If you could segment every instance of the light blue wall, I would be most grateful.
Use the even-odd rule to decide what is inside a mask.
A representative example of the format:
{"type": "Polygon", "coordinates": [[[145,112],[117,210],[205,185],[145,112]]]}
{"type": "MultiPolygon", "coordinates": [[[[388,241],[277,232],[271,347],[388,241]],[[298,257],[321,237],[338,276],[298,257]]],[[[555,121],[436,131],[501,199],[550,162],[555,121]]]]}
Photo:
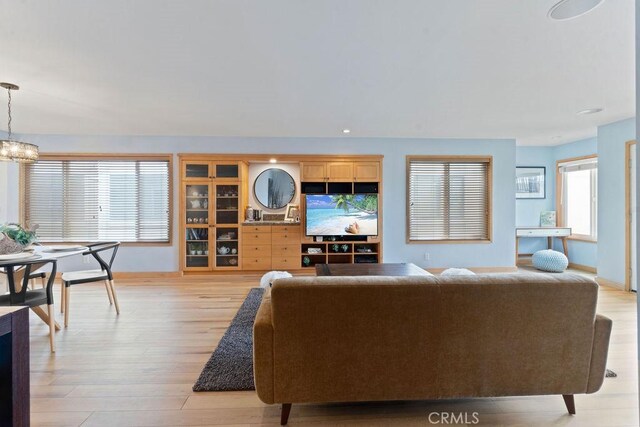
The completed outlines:
{"type": "MultiPolygon", "coordinates": [[[[543,210],[556,210],[555,195],[555,173],[556,161],[564,159],[594,154],[597,152],[597,138],[590,138],[556,146],[530,147],[522,146],[516,147],[516,163],[520,166],[547,166],[547,198],[543,200],[516,200],[516,226],[539,226],[539,213],[543,210]]],[[[568,244],[570,263],[597,268],[597,247],[596,243],[570,240],[568,244]]],[[[546,239],[521,239],[519,247],[519,253],[531,253],[547,247],[546,239]]],[[[554,241],[554,249],[563,251],[560,241],[554,241]]]]}
{"type": "Polygon", "coordinates": [[[596,154],[598,150],[598,141],[597,137],[593,137],[552,147],[555,161],[564,159],[596,154]]]}
{"type": "MultiPolygon", "coordinates": [[[[410,262],[427,267],[513,267],[515,255],[515,164],[516,152],[514,140],[397,139],[319,138],[252,138],[101,136],[21,135],[22,139],[38,144],[43,152],[155,153],[167,153],[190,152],[201,153],[336,154],[375,154],[384,155],[383,171],[384,185],[383,208],[384,262],[410,262]],[[407,244],[405,234],[406,188],[405,156],[410,154],[471,155],[493,155],[493,242],[489,244],[472,244],[439,245],[407,244]],[[425,251],[430,253],[430,261],[425,261],[425,251]]],[[[117,261],[117,271],[176,271],[178,267],[178,228],[174,232],[174,245],[170,247],[123,247],[117,261]]],[[[17,172],[13,169],[8,176],[8,191],[10,199],[18,200],[17,172]]],[[[174,174],[174,206],[178,206],[178,173],[176,160],[174,174]]],[[[9,206],[9,219],[18,219],[18,206],[9,206]]],[[[178,209],[174,208],[174,224],[178,224],[178,209]]]]}
{"type": "MultiPolygon", "coordinates": [[[[584,156],[598,154],[598,138],[593,137],[553,147],[553,156],[555,161],[584,156]]],[[[571,263],[596,268],[598,264],[598,254],[597,243],[571,240],[568,242],[569,258],[571,263]]],[[[555,248],[558,250],[563,250],[557,241],[555,248]]],[[[555,170],[554,172],[554,182],[555,180],[555,170]]]]}
{"type": "Polygon", "coordinates": [[[625,282],[625,150],[625,143],[636,138],[635,118],[633,118],[598,127],[598,246],[598,276],[611,281],[621,284],[625,282]]]}
{"type": "MultiPolygon", "coordinates": [[[[540,215],[541,211],[555,210],[555,180],[554,175],[555,161],[552,154],[552,147],[540,147],[518,146],[516,149],[516,166],[542,166],[546,167],[546,199],[516,199],[516,226],[540,226],[540,215]]],[[[546,249],[547,245],[546,238],[538,239],[528,238],[519,240],[519,253],[529,254],[542,249],[546,249]]]]}

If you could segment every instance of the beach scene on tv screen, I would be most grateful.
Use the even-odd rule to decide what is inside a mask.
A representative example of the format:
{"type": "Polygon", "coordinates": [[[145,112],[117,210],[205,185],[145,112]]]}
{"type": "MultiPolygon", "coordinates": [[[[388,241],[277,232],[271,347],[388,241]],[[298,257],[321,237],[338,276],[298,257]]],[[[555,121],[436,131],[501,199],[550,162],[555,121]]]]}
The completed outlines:
{"type": "Polygon", "coordinates": [[[307,235],[327,236],[340,235],[358,235],[362,236],[377,235],[378,215],[378,198],[376,194],[331,194],[327,195],[306,195],[306,225],[307,235]]]}

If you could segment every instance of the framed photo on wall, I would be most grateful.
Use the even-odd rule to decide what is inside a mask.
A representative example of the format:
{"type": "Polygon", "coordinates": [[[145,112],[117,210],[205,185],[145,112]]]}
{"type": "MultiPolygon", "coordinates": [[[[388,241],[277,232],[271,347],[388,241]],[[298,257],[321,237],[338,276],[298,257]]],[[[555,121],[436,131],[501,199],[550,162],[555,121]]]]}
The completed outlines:
{"type": "Polygon", "coordinates": [[[516,199],[546,199],[546,194],[545,188],[546,186],[546,167],[518,166],[516,169],[516,199]]]}

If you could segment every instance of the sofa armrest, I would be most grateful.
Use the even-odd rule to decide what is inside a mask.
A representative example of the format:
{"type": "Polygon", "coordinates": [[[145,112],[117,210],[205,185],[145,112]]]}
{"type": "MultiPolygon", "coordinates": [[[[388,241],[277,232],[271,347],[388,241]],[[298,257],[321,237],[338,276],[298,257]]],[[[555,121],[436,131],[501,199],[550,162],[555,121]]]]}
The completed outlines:
{"type": "Polygon", "coordinates": [[[612,320],[597,313],[594,326],[594,334],[591,358],[589,377],[587,387],[587,393],[593,393],[599,390],[602,385],[605,376],[610,336],[612,327],[612,320]]]}
{"type": "Polygon", "coordinates": [[[271,300],[269,296],[265,295],[256,316],[253,329],[253,359],[254,381],[258,397],[265,403],[274,404],[274,344],[273,340],[274,336],[274,331],[272,321],[271,300]]]}

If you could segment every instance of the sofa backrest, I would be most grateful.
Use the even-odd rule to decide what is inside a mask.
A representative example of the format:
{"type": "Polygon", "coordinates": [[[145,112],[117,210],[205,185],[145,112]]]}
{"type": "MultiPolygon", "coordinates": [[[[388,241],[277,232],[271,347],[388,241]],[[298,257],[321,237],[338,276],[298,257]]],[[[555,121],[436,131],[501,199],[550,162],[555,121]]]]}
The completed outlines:
{"type": "Polygon", "coordinates": [[[598,285],[592,280],[577,275],[502,274],[498,275],[431,277],[299,277],[277,280],[270,291],[274,332],[274,394],[277,402],[295,396],[295,402],[438,398],[443,397],[540,394],[553,393],[573,394],[586,391],[592,343],[598,285]]]}

